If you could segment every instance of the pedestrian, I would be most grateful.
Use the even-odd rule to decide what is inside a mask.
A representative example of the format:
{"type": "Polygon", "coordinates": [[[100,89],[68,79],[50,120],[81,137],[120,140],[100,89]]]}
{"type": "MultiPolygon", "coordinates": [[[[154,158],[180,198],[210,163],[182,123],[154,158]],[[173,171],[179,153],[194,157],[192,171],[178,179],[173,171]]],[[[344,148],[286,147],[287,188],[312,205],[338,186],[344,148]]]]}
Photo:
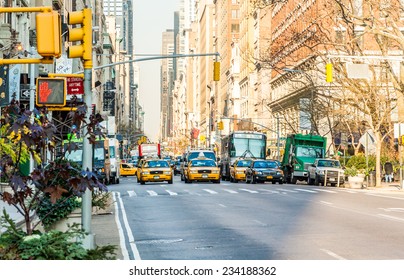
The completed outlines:
{"type": "Polygon", "coordinates": [[[393,181],[393,167],[391,162],[387,161],[384,165],[385,179],[386,182],[389,183],[393,181]]]}

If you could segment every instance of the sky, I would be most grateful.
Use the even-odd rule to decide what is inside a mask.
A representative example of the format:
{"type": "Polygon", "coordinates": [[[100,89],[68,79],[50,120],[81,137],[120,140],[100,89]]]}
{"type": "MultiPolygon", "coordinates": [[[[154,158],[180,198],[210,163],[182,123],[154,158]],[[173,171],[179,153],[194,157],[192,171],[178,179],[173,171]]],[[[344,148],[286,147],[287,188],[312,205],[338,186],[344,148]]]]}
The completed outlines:
{"type": "MultiPolygon", "coordinates": [[[[152,1],[140,0],[134,0],[134,46],[135,54],[160,54],[162,43],[162,33],[168,29],[172,29],[174,25],[174,11],[179,11],[179,0],[156,0],[152,1]]],[[[138,63],[140,71],[139,84],[139,93],[140,103],[143,107],[145,113],[144,132],[152,142],[157,142],[160,124],[160,72],[161,60],[152,60],[138,63]]]]}

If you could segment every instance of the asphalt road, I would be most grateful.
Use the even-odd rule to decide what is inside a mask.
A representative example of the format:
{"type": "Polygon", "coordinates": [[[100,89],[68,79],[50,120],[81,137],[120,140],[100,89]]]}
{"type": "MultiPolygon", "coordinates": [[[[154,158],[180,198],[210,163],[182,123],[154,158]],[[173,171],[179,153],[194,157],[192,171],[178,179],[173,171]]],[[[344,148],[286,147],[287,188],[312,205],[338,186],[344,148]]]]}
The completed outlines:
{"type": "Polygon", "coordinates": [[[160,183],[148,183],[141,185],[137,183],[135,177],[121,178],[121,183],[110,187],[119,203],[119,223],[124,234],[127,258],[149,260],[337,260],[377,260],[404,259],[404,193],[400,191],[379,191],[310,186],[304,185],[252,184],[221,182],[221,184],[203,183],[184,184],[176,175],[174,184],[160,183]]]}

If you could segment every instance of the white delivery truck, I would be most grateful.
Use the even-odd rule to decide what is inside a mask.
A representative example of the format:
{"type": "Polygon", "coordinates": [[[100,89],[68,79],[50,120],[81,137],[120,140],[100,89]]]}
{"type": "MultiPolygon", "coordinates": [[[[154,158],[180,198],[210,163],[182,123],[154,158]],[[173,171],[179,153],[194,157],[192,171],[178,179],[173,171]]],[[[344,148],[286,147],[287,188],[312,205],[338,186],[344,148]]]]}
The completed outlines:
{"type": "Polygon", "coordinates": [[[109,138],[109,146],[110,166],[111,173],[110,175],[110,179],[109,183],[112,184],[119,184],[120,174],[120,164],[121,162],[119,156],[119,143],[118,139],[114,138],[109,138]]]}

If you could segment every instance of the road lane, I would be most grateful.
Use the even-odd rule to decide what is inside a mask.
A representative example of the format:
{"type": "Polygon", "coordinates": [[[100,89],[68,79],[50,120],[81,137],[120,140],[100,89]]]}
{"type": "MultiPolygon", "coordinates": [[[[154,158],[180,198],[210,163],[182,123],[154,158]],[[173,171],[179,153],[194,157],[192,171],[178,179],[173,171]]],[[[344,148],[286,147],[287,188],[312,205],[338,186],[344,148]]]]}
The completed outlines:
{"type": "MultiPolygon", "coordinates": [[[[368,191],[357,190],[353,191],[334,188],[321,189],[303,185],[285,185],[259,184],[252,186],[241,183],[209,184],[195,183],[186,185],[176,179],[169,190],[162,184],[152,184],[140,185],[129,183],[131,191],[135,191],[137,196],[123,195],[123,201],[127,209],[128,221],[132,230],[136,235],[135,242],[138,246],[142,259],[367,259],[392,259],[404,257],[404,250],[401,240],[403,229],[402,212],[387,209],[400,209],[402,194],[388,194],[394,198],[377,195],[369,195],[368,191]],[[158,196],[150,196],[147,191],[154,191],[158,196]]],[[[128,188],[125,182],[119,188],[128,188]]]]}

